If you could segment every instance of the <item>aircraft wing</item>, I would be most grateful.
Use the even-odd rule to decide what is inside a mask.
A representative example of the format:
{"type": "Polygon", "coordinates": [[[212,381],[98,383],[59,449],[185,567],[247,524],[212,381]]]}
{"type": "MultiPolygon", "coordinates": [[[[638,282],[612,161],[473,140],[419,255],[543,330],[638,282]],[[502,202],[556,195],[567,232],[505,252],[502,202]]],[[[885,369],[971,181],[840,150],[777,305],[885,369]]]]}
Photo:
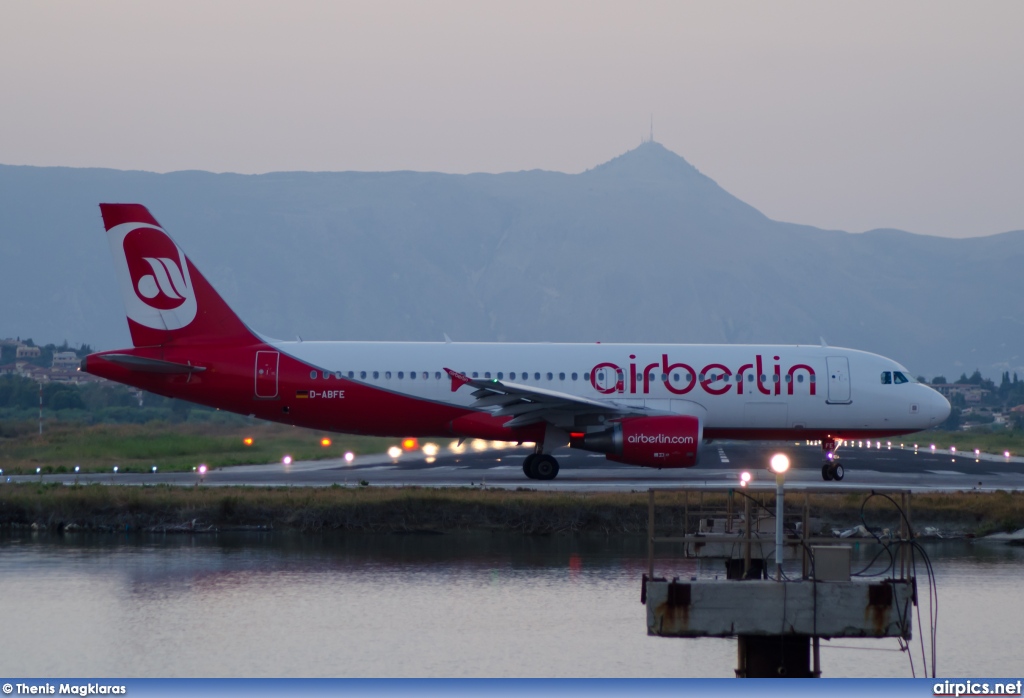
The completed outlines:
{"type": "Polygon", "coordinates": [[[514,428],[546,421],[558,426],[572,426],[578,417],[595,416],[607,419],[652,414],[656,412],[641,406],[618,404],[613,401],[601,401],[532,386],[492,379],[474,379],[445,367],[452,381],[453,392],[466,385],[475,389],[472,394],[475,400],[469,407],[490,411],[494,416],[509,416],[513,417],[504,426],[514,428]]]}

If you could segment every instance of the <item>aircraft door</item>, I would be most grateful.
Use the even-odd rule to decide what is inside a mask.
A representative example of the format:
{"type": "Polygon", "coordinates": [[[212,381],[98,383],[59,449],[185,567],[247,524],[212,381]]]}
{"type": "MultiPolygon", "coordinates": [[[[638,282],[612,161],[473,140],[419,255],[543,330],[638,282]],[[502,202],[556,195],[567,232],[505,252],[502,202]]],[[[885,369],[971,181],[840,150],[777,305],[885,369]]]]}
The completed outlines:
{"type": "Polygon", "coordinates": [[[601,390],[608,391],[623,392],[624,384],[624,376],[621,369],[616,369],[605,366],[596,370],[596,374],[594,383],[601,390]]]}
{"type": "Polygon", "coordinates": [[[826,357],[828,373],[828,396],[827,403],[832,404],[850,404],[851,400],[851,391],[848,359],[844,357],[826,357]]]}
{"type": "Polygon", "coordinates": [[[256,356],[255,369],[255,397],[265,399],[278,397],[278,384],[279,352],[273,351],[258,351],[256,356]]]}

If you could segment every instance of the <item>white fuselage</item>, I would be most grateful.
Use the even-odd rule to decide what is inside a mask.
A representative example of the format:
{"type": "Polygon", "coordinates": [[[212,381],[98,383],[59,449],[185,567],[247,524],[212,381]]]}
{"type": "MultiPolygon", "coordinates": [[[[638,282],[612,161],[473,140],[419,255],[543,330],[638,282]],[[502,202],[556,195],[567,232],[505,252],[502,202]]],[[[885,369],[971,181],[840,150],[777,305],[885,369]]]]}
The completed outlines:
{"type": "Polygon", "coordinates": [[[390,392],[439,403],[468,407],[473,401],[471,389],[453,390],[447,367],[473,378],[490,379],[629,406],[641,406],[658,413],[699,414],[703,419],[707,436],[743,436],[742,432],[798,432],[802,430],[845,432],[910,432],[934,427],[948,417],[949,403],[936,391],[915,381],[892,382],[892,373],[910,377],[908,370],[888,358],[867,352],[826,346],[778,345],[488,344],[484,343],[340,342],[269,342],[273,347],[320,369],[310,382],[311,390],[330,390],[331,381],[341,378],[390,392]]]}

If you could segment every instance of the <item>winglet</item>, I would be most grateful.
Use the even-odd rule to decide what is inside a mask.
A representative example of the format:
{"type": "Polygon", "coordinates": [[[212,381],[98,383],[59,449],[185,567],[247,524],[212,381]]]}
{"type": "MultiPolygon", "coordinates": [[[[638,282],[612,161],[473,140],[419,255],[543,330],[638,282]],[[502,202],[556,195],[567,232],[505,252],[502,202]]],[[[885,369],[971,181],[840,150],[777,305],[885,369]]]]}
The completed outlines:
{"type": "Polygon", "coordinates": [[[445,367],[444,369],[451,379],[451,391],[456,392],[461,386],[470,384],[470,380],[466,375],[445,367]]]}

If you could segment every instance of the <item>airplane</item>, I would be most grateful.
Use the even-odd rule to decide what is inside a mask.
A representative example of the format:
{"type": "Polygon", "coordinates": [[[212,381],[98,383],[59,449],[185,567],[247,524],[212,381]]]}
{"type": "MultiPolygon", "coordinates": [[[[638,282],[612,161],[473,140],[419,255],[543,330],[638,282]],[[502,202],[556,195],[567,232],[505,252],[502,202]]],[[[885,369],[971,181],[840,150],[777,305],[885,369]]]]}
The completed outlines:
{"type": "Polygon", "coordinates": [[[454,437],[534,444],[522,467],[527,479],[553,480],[560,470],[552,450],[565,446],[597,453],[614,462],[656,468],[685,468],[698,464],[700,444],[717,439],[821,441],[823,480],[843,480],[845,472],[835,451],[844,441],[895,436],[935,427],[949,417],[950,402],[893,360],[872,353],[823,345],[723,345],[514,343],[426,342],[281,341],[264,337],[245,325],[143,205],[137,204],[99,204],[121,289],[133,347],[89,354],[80,367],[88,373],[155,393],[267,420],[334,432],[383,436],[454,437]]]}

